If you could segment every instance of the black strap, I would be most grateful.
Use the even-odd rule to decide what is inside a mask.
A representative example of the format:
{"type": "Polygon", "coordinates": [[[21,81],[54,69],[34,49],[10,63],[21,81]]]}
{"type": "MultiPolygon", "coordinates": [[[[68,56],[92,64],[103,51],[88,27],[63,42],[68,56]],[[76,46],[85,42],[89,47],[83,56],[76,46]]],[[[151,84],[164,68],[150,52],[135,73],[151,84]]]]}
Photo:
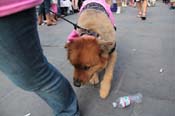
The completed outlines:
{"type": "Polygon", "coordinates": [[[111,54],[115,51],[116,47],[116,41],[114,46],[109,53],[110,54],[111,54]]]}
{"type": "Polygon", "coordinates": [[[117,27],[115,25],[114,28],[115,32],[117,29],[117,27]]]}
{"type": "Polygon", "coordinates": [[[93,31],[89,30],[80,30],[82,31],[80,35],[81,36],[85,35],[85,34],[93,36],[97,38],[99,37],[99,34],[93,31]]]}

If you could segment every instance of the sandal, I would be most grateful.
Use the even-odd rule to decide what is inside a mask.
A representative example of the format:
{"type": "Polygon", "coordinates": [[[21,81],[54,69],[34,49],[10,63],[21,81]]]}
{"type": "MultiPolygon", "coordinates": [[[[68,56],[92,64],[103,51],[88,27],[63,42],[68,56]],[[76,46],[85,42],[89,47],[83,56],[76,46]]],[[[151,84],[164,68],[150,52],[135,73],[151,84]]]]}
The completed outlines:
{"type": "Polygon", "coordinates": [[[142,16],[141,18],[142,20],[146,20],[146,16],[142,16]]]}
{"type": "Polygon", "coordinates": [[[48,21],[50,22],[46,22],[47,26],[48,26],[56,25],[56,22],[48,21]]]}
{"type": "Polygon", "coordinates": [[[146,13],[143,13],[141,17],[142,20],[146,20],[146,13]]]}

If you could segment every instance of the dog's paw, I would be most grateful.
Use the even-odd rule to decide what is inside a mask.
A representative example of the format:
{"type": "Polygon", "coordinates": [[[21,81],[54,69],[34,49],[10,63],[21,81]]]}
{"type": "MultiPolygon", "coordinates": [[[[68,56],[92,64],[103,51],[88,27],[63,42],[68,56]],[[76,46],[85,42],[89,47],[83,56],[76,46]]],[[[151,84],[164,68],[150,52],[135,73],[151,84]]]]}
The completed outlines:
{"type": "Polygon", "coordinates": [[[92,85],[95,85],[99,83],[99,79],[97,75],[96,74],[90,79],[89,83],[92,85]]]}
{"type": "Polygon", "coordinates": [[[101,85],[99,93],[100,91],[100,96],[103,100],[104,99],[108,96],[110,91],[111,85],[110,83],[104,82],[102,80],[101,85]]]}

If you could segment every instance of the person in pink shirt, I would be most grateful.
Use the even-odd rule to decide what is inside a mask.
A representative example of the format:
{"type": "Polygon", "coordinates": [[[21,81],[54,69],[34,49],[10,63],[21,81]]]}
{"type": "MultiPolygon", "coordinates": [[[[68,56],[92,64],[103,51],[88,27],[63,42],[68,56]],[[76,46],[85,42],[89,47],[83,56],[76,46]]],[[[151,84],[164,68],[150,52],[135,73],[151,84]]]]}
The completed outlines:
{"type": "Polygon", "coordinates": [[[51,64],[49,63],[47,59],[44,55],[41,47],[38,33],[37,28],[37,24],[36,11],[35,6],[41,4],[43,0],[0,0],[0,71],[4,73],[12,82],[22,89],[36,93],[39,96],[52,108],[55,116],[80,116],[78,105],[78,101],[74,91],[67,79],[51,64]]]}

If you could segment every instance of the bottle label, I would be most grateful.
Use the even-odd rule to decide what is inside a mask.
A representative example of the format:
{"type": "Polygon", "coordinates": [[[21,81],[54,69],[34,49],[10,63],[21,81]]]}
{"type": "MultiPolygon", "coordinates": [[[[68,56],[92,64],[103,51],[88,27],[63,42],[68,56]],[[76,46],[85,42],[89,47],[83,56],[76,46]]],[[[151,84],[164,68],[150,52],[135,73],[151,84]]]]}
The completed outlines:
{"type": "Polygon", "coordinates": [[[123,108],[130,105],[131,102],[129,97],[127,96],[122,97],[120,99],[120,103],[123,108]]]}

